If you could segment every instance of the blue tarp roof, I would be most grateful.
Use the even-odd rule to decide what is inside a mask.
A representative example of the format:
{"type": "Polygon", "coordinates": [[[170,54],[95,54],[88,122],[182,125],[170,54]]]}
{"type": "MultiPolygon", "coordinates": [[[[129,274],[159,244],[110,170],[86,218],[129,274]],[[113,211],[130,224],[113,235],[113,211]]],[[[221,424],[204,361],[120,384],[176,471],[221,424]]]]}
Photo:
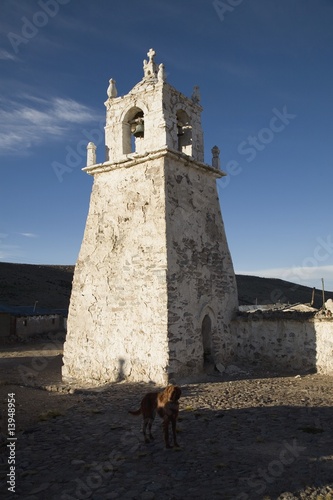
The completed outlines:
{"type": "Polygon", "coordinates": [[[68,311],[67,309],[53,309],[43,308],[32,306],[11,306],[3,304],[0,304],[0,313],[8,313],[12,315],[19,316],[30,316],[43,315],[58,314],[67,317],[68,311]]]}

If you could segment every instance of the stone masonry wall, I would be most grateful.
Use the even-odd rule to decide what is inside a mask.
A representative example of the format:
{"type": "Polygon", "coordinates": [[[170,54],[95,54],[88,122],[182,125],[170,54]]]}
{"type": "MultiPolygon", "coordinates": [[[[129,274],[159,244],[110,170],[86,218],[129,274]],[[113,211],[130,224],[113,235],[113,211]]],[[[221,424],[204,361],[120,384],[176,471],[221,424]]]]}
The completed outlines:
{"type": "Polygon", "coordinates": [[[318,372],[329,375],[333,375],[333,319],[316,319],[314,322],[315,326],[316,336],[316,367],[318,372]]]}
{"type": "Polygon", "coordinates": [[[24,317],[17,317],[15,322],[16,326],[15,332],[18,337],[25,338],[35,335],[40,334],[52,332],[56,332],[64,329],[63,319],[62,316],[55,314],[51,315],[28,316],[24,317]]]}
{"type": "Polygon", "coordinates": [[[296,370],[305,371],[314,369],[326,374],[333,374],[333,320],[302,317],[296,314],[281,313],[286,317],[276,316],[258,318],[252,313],[232,320],[230,329],[231,333],[227,347],[229,361],[260,366],[273,370],[292,371],[296,370]]]}
{"type": "Polygon", "coordinates": [[[202,326],[205,315],[209,315],[211,323],[210,341],[214,363],[226,361],[224,345],[229,335],[229,323],[237,308],[237,292],[235,276],[225,234],[216,191],[216,179],[220,174],[210,167],[191,161],[183,155],[163,150],[159,157],[146,159],[142,157],[113,168],[108,165],[102,173],[96,173],[84,237],[75,272],[67,328],[63,373],[64,379],[78,379],[97,384],[120,379],[154,381],[163,384],[171,378],[201,373],[204,364],[202,326]]]}
{"type": "Polygon", "coordinates": [[[185,159],[181,161],[170,156],[166,164],[168,267],[169,323],[170,375],[177,374],[186,376],[202,372],[204,361],[202,330],[203,319],[207,313],[212,323],[211,336],[212,357],[215,363],[224,361],[225,355],[223,344],[229,336],[229,323],[238,306],[237,290],[234,272],[220,211],[216,188],[216,174],[209,168],[199,167],[185,159]]]}
{"type": "Polygon", "coordinates": [[[168,360],[167,329],[167,302],[166,273],[167,261],[165,237],[166,232],[165,219],[163,159],[160,158],[105,172],[95,175],[88,217],[83,241],[75,271],[67,328],[68,332],[65,345],[63,375],[64,379],[77,378],[96,383],[115,381],[125,377],[131,380],[153,380],[161,384],[165,383],[168,360]]]}

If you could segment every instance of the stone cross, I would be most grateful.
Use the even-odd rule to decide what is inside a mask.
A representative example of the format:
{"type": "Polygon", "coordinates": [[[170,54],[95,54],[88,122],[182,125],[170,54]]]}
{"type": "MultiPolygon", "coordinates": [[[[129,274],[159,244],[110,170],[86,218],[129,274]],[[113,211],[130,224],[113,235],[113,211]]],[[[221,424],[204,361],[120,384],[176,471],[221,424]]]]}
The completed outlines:
{"type": "Polygon", "coordinates": [[[153,63],[154,62],[154,58],[156,54],[155,50],[151,48],[150,48],[147,54],[147,55],[149,58],[149,63],[153,63]]]}

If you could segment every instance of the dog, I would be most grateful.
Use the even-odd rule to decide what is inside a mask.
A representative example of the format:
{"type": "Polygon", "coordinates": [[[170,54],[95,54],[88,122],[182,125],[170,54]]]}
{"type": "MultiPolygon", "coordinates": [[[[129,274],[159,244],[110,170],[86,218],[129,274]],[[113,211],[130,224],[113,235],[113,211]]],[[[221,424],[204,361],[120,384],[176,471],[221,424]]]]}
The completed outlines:
{"type": "Polygon", "coordinates": [[[162,392],[151,392],[146,394],[141,401],[140,408],[134,411],[129,410],[129,413],[136,416],[142,414],[143,418],[143,432],[145,443],[148,443],[154,439],[151,430],[153,422],[157,413],[163,420],[162,425],[165,444],[166,448],[171,448],[169,440],[169,424],[171,423],[174,447],[179,447],[176,436],[176,425],[179,409],[179,399],[181,395],[181,391],[180,387],[173,385],[168,385],[162,392]],[[148,427],[149,436],[147,436],[147,429],[148,427]]]}

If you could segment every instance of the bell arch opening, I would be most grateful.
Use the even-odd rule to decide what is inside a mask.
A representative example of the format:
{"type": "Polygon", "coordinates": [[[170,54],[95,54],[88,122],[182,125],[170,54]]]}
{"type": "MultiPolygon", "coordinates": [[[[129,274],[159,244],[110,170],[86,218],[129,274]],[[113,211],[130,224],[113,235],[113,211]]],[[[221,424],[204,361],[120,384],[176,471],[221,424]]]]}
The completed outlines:
{"type": "Polygon", "coordinates": [[[177,129],[178,147],[178,151],[179,151],[187,155],[192,156],[192,127],[189,118],[187,114],[184,110],[179,110],[176,115],[177,119],[177,129]]]}
{"type": "Polygon", "coordinates": [[[143,151],[143,145],[145,132],[144,121],[144,114],[143,110],[137,107],[132,107],[126,114],[123,121],[123,125],[122,129],[123,135],[123,154],[139,153],[143,151]]]}

